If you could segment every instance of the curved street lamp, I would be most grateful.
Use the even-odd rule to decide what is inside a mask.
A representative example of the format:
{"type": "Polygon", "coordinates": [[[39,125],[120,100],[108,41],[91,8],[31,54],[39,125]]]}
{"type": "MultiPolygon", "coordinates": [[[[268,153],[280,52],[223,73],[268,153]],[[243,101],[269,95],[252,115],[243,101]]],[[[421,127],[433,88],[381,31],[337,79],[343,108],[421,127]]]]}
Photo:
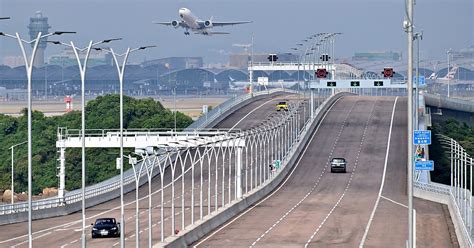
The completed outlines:
{"type": "MultiPolygon", "coordinates": [[[[0,36],[9,38],[16,39],[21,49],[25,64],[25,68],[27,76],[27,83],[28,105],[27,115],[28,121],[28,189],[28,245],[30,248],[33,246],[32,229],[32,79],[33,63],[36,56],[36,52],[39,44],[41,40],[50,36],[56,35],[69,34],[75,33],[77,32],[62,31],[58,31],[50,33],[44,34],[42,32],[38,32],[35,39],[31,40],[23,40],[17,31],[14,36],[0,31],[0,36]],[[33,49],[30,58],[28,59],[25,48],[24,44],[32,45],[33,49]]],[[[1,19],[9,19],[9,17],[4,17],[1,19]]]]}
{"type": "MultiPolygon", "coordinates": [[[[85,148],[85,79],[88,59],[92,48],[97,45],[117,40],[121,40],[121,38],[117,38],[113,39],[106,39],[101,41],[95,42],[91,40],[87,47],[81,48],[75,46],[73,40],[69,44],[64,42],[56,41],[47,41],[53,44],[66,46],[73,49],[78,65],[80,73],[81,83],[81,99],[82,103],[81,112],[81,129],[82,155],[81,169],[82,171],[82,187],[81,191],[82,199],[82,232],[81,236],[82,242],[82,247],[86,247],[86,232],[85,234],[86,226],[86,209],[85,205],[86,173],[85,148]],[[79,53],[85,53],[85,57],[82,62],[79,53]]],[[[65,168],[61,165],[60,172],[60,189],[65,183],[65,168]]],[[[58,192],[58,197],[64,197],[64,191],[60,195],[58,192]]]]}
{"type": "MultiPolygon", "coordinates": [[[[124,191],[123,186],[124,182],[123,169],[123,117],[123,87],[124,75],[126,66],[130,53],[155,47],[157,46],[153,45],[151,46],[143,46],[131,49],[131,47],[127,48],[126,52],[121,54],[115,53],[112,48],[108,49],[104,48],[94,48],[95,50],[100,51],[105,51],[111,54],[113,57],[117,71],[119,76],[120,92],[120,156],[119,154],[120,161],[121,199],[121,223],[120,227],[121,229],[120,233],[121,245],[122,248],[125,246],[124,235],[125,218],[124,217],[124,191]],[[123,57],[122,66],[119,65],[118,57],[123,57]]],[[[136,224],[136,247],[140,247],[139,226],[138,198],[138,188],[135,190],[137,191],[136,224]]],[[[149,246],[151,246],[152,238],[151,213],[151,207],[149,207],[149,246]]],[[[150,205],[152,200],[149,200],[150,205]]],[[[150,193],[148,197],[151,197],[150,193]]]]}

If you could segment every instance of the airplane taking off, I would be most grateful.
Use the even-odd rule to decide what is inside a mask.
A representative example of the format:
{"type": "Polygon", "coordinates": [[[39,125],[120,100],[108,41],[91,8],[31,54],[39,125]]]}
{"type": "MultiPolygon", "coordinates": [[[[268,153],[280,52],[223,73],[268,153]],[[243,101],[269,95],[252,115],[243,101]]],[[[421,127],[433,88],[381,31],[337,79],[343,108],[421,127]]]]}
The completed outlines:
{"type": "Polygon", "coordinates": [[[227,22],[214,22],[212,16],[209,20],[205,21],[199,19],[195,16],[193,14],[189,9],[185,8],[181,8],[179,11],[179,15],[181,19],[180,21],[176,20],[169,22],[154,22],[155,24],[159,24],[168,26],[172,26],[175,28],[183,27],[186,31],[183,33],[186,35],[190,35],[189,29],[196,34],[208,35],[221,34],[230,34],[226,32],[213,32],[210,30],[214,27],[220,27],[225,26],[242,24],[251,23],[251,21],[227,22]]]}

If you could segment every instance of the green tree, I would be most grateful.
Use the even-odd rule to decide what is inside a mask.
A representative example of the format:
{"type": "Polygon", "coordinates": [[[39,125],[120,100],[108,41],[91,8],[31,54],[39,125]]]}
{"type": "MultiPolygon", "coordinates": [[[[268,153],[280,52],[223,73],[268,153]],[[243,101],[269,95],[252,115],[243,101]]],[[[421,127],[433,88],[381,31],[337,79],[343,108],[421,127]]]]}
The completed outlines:
{"type": "MultiPolygon", "coordinates": [[[[56,144],[58,127],[65,127],[69,129],[79,129],[81,125],[81,113],[76,110],[61,116],[47,117],[40,112],[34,111],[32,131],[33,191],[37,195],[44,187],[57,187],[58,181],[57,175],[58,155],[56,144]]],[[[174,127],[174,116],[172,112],[164,108],[162,104],[152,99],[136,99],[124,96],[124,128],[145,128],[154,129],[165,128],[169,129],[174,127]]],[[[14,144],[20,143],[27,140],[27,125],[26,108],[21,117],[13,117],[0,114],[0,146],[4,149],[0,149],[0,189],[10,188],[10,170],[11,157],[9,147],[14,144]]],[[[119,95],[105,95],[88,102],[86,108],[86,129],[119,129],[119,95]]],[[[86,181],[88,185],[102,181],[118,174],[114,164],[119,153],[119,149],[86,149],[86,155],[87,177],[86,181]]],[[[67,149],[66,154],[66,189],[71,190],[81,188],[81,149],[67,149]]],[[[27,191],[27,145],[15,148],[15,192],[27,191]]],[[[178,112],[177,117],[177,128],[184,128],[192,123],[191,118],[178,112]]],[[[126,162],[125,169],[129,168],[126,162]]]]}

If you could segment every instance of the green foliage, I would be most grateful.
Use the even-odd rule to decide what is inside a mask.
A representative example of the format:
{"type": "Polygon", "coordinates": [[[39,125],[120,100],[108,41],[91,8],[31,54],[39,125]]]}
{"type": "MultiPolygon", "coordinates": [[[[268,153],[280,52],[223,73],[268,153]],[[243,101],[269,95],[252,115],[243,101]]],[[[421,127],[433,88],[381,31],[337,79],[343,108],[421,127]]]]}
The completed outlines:
{"type": "Polygon", "coordinates": [[[474,155],[474,128],[465,123],[461,123],[454,119],[449,119],[441,123],[434,123],[432,131],[433,133],[433,142],[430,148],[430,159],[435,160],[435,171],[431,172],[432,181],[450,185],[450,167],[449,148],[446,149],[440,142],[439,138],[435,135],[442,134],[452,138],[458,142],[466,151],[466,152],[472,156],[474,155]]]}
{"type": "MultiPolygon", "coordinates": [[[[70,129],[79,129],[81,125],[81,113],[77,111],[70,112],[62,116],[46,117],[40,112],[35,111],[32,116],[33,120],[32,131],[33,193],[38,194],[44,187],[58,187],[57,169],[59,165],[56,144],[58,127],[66,127],[70,129]]],[[[174,113],[164,108],[162,104],[151,99],[144,99],[140,100],[124,96],[124,128],[130,128],[169,129],[174,128],[174,113]]],[[[10,189],[11,177],[11,151],[9,147],[27,140],[27,123],[26,108],[21,117],[13,117],[0,114],[0,167],[0,189],[10,189]]],[[[86,109],[86,129],[116,129],[120,128],[119,119],[119,95],[107,95],[88,102],[86,109]]],[[[87,174],[86,183],[90,185],[104,180],[118,174],[114,164],[119,153],[119,149],[86,149],[86,168],[87,174]]],[[[66,149],[66,190],[81,188],[81,149],[66,149]]],[[[15,192],[27,191],[27,144],[16,147],[14,151],[15,185],[15,192]]],[[[192,119],[184,114],[176,112],[177,128],[184,128],[192,123],[192,119]]],[[[126,150],[125,154],[131,151],[126,150]]]]}

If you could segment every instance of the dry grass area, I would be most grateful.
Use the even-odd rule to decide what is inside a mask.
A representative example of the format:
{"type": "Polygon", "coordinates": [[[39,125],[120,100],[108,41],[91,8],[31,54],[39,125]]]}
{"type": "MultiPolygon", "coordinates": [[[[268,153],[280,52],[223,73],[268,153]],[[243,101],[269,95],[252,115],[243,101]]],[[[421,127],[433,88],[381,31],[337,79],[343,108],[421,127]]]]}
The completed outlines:
{"type": "MultiPolygon", "coordinates": [[[[188,96],[176,96],[176,109],[194,119],[198,118],[201,114],[203,105],[208,105],[214,107],[229,99],[232,96],[201,96],[203,97],[195,96],[192,97],[188,96]]],[[[44,113],[48,116],[59,115],[66,113],[65,108],[65,104],[61,98],[57,100],[37,101],[33,101],[33,109],[44,113]]],[[[21,101],[17,101],[13,102],[0,102],[0,114],[19,115],[20,111],[27,106],[27,102],[21,101]]],[[[163,104],[165,108],[174,109],[174,101],[173,97],[154,97],[154,99],[159,101],[163,104]]],[[[80,100],[73,100],[73,106],[74,110],[80,110],[81,106],[80,100]]]]}

